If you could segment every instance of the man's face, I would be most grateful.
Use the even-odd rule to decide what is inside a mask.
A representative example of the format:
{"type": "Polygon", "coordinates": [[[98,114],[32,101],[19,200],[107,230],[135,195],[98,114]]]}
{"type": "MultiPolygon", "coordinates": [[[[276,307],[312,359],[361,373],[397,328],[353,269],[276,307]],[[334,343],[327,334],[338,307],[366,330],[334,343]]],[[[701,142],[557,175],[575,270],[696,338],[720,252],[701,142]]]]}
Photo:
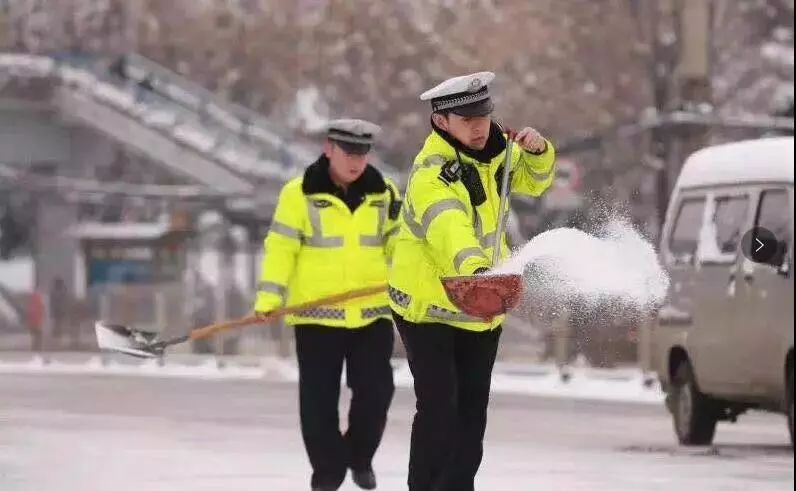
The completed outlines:
{"type": "Polygon", "coordinates": [[[491,119],[489,115],[473,117],[465,117],[452,113],[446,115],[436,114],[434,116],[435,124],[447,132],[466,147],[475,150],[482,150],[486,145],[490,132],[491,119]]]}
{"type": "Polygon", "coordinates": [[[327,140],[324,146],[324,152],[330,163],[330,170],[333,180],[339,184],[346,185],[350,184],[359,178],[363,173],[367,165],[369,153],[358,155],[348,153],[335,143],[327,140]]]}

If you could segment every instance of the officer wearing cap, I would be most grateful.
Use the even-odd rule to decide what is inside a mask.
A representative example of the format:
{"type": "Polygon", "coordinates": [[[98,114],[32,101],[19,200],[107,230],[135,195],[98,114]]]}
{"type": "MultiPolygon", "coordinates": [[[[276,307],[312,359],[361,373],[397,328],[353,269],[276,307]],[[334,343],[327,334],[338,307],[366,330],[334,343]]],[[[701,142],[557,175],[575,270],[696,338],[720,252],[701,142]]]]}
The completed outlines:
{"type": "MultiPolygon", "coordinates": [[[[299,176],[289,181],[282,189],[264,245],[264,255],[255,311],[263,315],[280,306],[302,303],[359,288],[386,283],[388,262],[393,250],[400,207],[398,191],[394,184],[368,163],[368,156],[379,126],[363,120],[343,119],[329,123],[323,154],[299,176]]],[[[393,348],[393,323],[386,293],[337,305],[310,309],[286,317],[286,323],[295,326],[296,349],[299,369],[300,415],[302,435],[312,468],[311,487],[315,490],[336,490],[342,484],[349,468],[356,484],[365,489],[375,489],[376,480],[371,461],[381,440],[394,390],[390,359],[393,348]],[[339,429],[338,406],[342,368],[345,361],[347,383],[352,392],[347,431],[342,435],[339,429]]]]}
{"type": "Polygon", "coordinates": [[[491,376],[501,330],[502,315],[489,322],[466,315],[450,303],[440,281],[440,277],[478,274],[490,269],[494,247],[500,247],[501,257],[508,257],[509,251],[505,236],[495,237],[496,233],[504,162],[508,141],[514,141],[510,165],[510,192],[539,197],[554,181],[554,146],[531,127],[526,127],[517,133],[502,128],[490,118],[494,107],[488,87],[495,75],[488,71],[448,79],[420,96],[431,105],[431,131],[415,160],[407,186],[401,214],[401,224],[389,277],[389,296],[395,322],[406,349],[417,401],[412,431],[408,483],[411,491],[449,490],[465,491],[474,489],[474,479],[482,458],[491,376]]]}

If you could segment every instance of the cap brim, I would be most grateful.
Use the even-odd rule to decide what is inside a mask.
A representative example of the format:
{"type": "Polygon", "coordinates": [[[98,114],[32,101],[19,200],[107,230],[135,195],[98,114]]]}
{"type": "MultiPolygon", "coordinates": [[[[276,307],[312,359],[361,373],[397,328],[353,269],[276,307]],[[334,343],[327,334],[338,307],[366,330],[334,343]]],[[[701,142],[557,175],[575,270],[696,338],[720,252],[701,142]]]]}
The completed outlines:
{"type": "Polygon", "coordinates": [[[356,143],[338,140],[330,139],[336,145],[342,149],[346,153],[350,155],[364,155],[368,153],[371,148],[371,144],[356,143]]]}
{"type": "Polygon", "coordinates": [[[451,112],[463,117],[479,117],[486,116],[492,113],[494,109],[494,104],[490,98],[470,104],[457,107],[451,109],[451,112]]]}

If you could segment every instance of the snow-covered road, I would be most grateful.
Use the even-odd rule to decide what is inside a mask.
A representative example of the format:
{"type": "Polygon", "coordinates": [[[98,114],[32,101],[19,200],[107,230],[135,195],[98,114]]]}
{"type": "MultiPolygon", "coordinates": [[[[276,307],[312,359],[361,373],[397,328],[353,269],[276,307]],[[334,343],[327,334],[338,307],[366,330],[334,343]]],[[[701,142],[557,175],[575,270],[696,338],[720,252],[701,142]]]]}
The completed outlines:
{"type": "MultiPolygon", "coordinates": [[[[308,490],[308,468],[297,425],[295,384],[250,380],[206,380],[147,377],[0,373],[0,488],[4,491],[101,491],[308,490]]],[[[793,489],[794,459],[787,440],[784,417],[755,413],[743,417],[737,425],[720,425],[714,449],[683,449],[674,444],[668,415],[660,405],[537,397],[503,394],[493,396],[483,465],[477,483],[480,490],[774,490],[793,489]]],[[[385,440],[375,463],[382,490],[404,490],[410,420],[414,401],[410,392],[400,389],[396,395],[385,440]]],[[[356,489],[348,481],[343,490],[356,489]]]]}

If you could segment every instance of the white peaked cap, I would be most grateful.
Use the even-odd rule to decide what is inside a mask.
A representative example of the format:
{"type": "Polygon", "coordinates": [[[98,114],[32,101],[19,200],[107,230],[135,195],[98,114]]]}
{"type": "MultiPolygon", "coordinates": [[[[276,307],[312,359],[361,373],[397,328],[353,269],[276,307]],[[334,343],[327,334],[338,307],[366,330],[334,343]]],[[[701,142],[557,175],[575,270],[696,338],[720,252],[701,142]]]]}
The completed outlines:
{"type": "Polygon", "coordinates": [[[466,116],[481,116],[491,113],[494,107],[488,89],[488,84],[494,80],[495,76],[494,72],[478,72],[472,74],[454,77],[446,80],[421,94],[420,99],[424,101],[431,101],[432,111],[449,111],[466,116]]]}
{"type": "Polygon", "coordinates": [[[456,94],[465,94],[477,92],[494,80],[495,76],[494,72],[478,72],[472,74],[459,76],[447,79],[436,86],[422,93],[419,99],[424,101],[456,94]]]}
{"type": "Polygon", "coordinates": [[[327,123],[327,137],[333,140],[349,142],[369,145],[373,143],[375,136],[379,134],[381,130],[380,126],[365,120],[357,119],[336,119],[327,123]]]}

